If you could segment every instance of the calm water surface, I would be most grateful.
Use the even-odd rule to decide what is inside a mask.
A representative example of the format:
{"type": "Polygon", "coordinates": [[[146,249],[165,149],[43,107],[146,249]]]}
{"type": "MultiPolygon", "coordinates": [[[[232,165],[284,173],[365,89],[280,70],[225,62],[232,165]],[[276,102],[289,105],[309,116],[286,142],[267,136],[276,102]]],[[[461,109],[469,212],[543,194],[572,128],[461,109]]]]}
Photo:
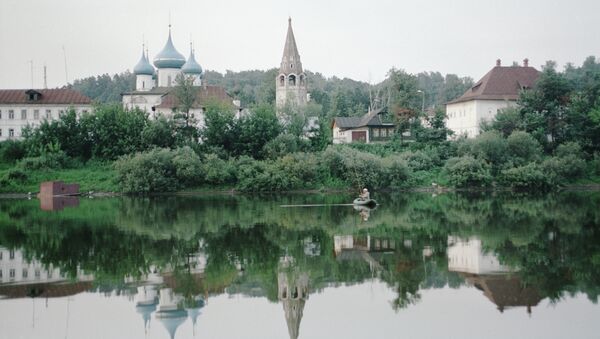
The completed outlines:
{"type": "Polygon", "coordinates": [[[182,197],[27,200],[0,200],[0,338],[419,338],[600,338],[600,308],[597,304],[600,285],[600,192],[566,192],[543,196],[487,195],[423,194],[377,195],[380,204],[374,211],[345,205],[354,197],[347,195],[273,196],[188,196],[182,197]],[[281,205],[324,205],[320,206],[285,207],[281,205]]]}

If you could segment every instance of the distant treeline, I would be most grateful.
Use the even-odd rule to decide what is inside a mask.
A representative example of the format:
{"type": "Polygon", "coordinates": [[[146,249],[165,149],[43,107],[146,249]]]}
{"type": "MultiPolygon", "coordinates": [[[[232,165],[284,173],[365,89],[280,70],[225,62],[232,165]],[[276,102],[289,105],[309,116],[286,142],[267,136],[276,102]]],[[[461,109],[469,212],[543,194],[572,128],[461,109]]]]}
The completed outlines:
{"type": "MultiPolygon", "coordinates": [[[[386,104],[390,99],[390,77],[378,84],[372,85],[367,83],[346,78],[341,79],[337,77],[326,78],[321,74],[307,71],[309,90],[314,106],[311,112],[325,117],[342,116],[351,116],[365,114],[371,101],[378,99],[386,104]]],[[[237,72],[227,71],[223,74],[215,71],[205,71],[204,80],[206,84],[222,86],[234,97],[240,100],[245,107],[249,107],[259,104],[274,104],[275,98],[275,79],[279,70],[274,68],[269,70],[254,70],[237,72]]],[[[463,94],[473,83],[473,79],[466,77],[460,77],[454,74],[443,75],[439,72],[423,72],[409,76],[415,81],[415,101],[420,109],[423,99],[422,94],[416,94],[417,88],[425,93],[424,102],[426,108],[435,108],[463,94]]],[[[121,93],[135,89],[135,75],[127,71],[122,73],[111,76],[107,74],[75,80],[71,87],[81,92],[97,102],[104,103],[121,102],[121,93]]],[[[389,75],[399,72],[406,72],[391,69],[389,75]]]]}

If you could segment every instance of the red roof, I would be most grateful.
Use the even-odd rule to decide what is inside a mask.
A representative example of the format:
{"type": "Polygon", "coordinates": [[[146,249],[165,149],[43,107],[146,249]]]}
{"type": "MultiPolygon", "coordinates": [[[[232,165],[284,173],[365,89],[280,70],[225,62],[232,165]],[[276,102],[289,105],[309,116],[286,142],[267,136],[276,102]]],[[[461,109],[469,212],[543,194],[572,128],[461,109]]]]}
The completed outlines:
{"type": "MultiPolygon", "coordinates": [[[[232,103],[233,98],[225,91],[225,89],[219,86],[214,86],[208,85],[199,87],[197,97],[193,108],[202,107],[208,102],[206,101],[215,100],[228,103],[232,103]]],[[[178,106],[178,101],[176,97],[173,92],[172,92],[167,95],[163,97],[161,104],[156,107],[159,108],[167,108],[171,109],[178,106]]]]}
{"type": "Polygon", "coordinates": [[[521,90],[533,87],[539,76],[540,72],[532,67],[511,66],[511,67],[496,66],[490,71],[478,82],[470,89],[465,92],[462,96],[449,102],[449,104],[473,100],[517,100],[521,90]]]}
{"type": "Polygon", "coordinates": [[[68,105],[83,104],[91,104],[90,98],[72,89],[43,89],[29,90],[22,89],[18,90],[0,90],[0,104],[34,104],[38,105],[51,104],[64,104],[68,105]],[[38,100],[30,100],[29,93],[39,93],[38,100]]]}

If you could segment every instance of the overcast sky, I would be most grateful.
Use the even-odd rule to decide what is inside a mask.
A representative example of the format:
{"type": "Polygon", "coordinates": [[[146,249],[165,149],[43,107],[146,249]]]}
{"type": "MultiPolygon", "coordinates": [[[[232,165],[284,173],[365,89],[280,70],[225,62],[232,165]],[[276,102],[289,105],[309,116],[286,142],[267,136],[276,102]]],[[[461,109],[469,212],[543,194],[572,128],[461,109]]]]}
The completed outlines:
{"type": "Polygon", "coordinates": [[[501,0],[444,0],[414,1],[386,0],[258,0],[254,1],[130,0],[125,1],[107,0],[0,0],[0,88],[31,88],[30,60],[33,60],[34,88],[43,87],[43,64],[47,65],[48,87],[56,87],[78,78],[107,73],[112,74],[132,69],[140,57],[142,41],[146,39],[152,60],[166,42],[170,11],[174,44],[179,51],[187,57],[191,38],[195,45],[197,59],[203,68],[223,72],[278,67],[282,55],[288,16],[292,17],[294,30],[304,68],[328,76],[346,77],[374,83],[381,81],[391,67],[402,68],[409,72],[434,71],[470,76],[477,80],[500,58],[506,64],[530,58],[530,64],[538,68],[548,60],[556,60],[561,67],[570,61],[578,65],[589,55],[600,56],[600,25],[597,20],[600,7],[599,0],[501,0]],[[65,53],[68,68],[65,72],[65,53]]]}

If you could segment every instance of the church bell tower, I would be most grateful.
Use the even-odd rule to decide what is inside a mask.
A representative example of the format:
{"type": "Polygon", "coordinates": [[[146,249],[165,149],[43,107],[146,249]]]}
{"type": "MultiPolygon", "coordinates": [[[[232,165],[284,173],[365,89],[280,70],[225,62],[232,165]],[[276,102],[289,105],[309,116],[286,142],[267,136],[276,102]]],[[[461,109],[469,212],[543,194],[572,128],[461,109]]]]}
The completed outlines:
{"type": "Polygon", "coordinates": [[[276,100],[277,110],[279,111],[287,104],[300,108],[306,106],[307,100],[307,85],[306,76],[303,70],[291,23],[291,17],[288,20],[288,27],[285,45],[279,72],[276,81],[276,100]]]}

